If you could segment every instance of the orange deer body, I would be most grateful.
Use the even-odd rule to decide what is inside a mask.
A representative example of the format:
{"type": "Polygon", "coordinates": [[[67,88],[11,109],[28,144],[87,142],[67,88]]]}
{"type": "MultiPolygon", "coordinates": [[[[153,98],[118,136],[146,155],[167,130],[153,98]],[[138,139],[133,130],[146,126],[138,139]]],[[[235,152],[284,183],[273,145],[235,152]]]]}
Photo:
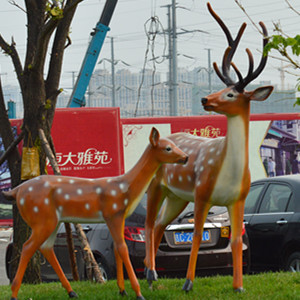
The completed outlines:
{"type": "MultiPolygon", "coordinates": [[[[185,165],[163,165],[157,173],[148,190],[148,202],[146,224],[146,252],[145,265],[147,270],[146,275],[150,284],[158,278],[155,269],[155,256],[166,226],[175,219],[186,206],[189,201],[194,201],[194,230],[192,248],[185,283],[182,290],[188,291],[192,289],[198,252],[202,238],[203,226],[209,209],[213,206],[227,206],[231,223],[231,241],[233,261],[233,288],[239,291],[243,290],[242,275],[242,237],[244,202],[250,187],[250,173],[248,165],[248,145],[250,104],[251,100],[264,101],[273,90],[272,86],[261,87],[249,93],[243,89],[248,83],[259,75],[266,63],[267,58],[263,57],[258,68],[253,73],[253,60],[251,52],[247,49],[249,60],[249,71],[247,77],[243,79],[237,68],[231,61],[246,24],[242,25],[236,39],[233,40],[226,26],[207,3],[209,10],[225,32],[229,45],[224,55],[222,69],[223,75],[214,63],[215,70],[227,87],[223,90],[201,99],[204,110],[225,114],[227,118],[227,136],[214,139],[197,137],[184,133],[173,134],[168,138],[189,155],[189,162],[185,165]],[[238,75],[239,81],[235,84],[228,75],[231,64],[238,75]],[[160,207],[165,199],[164,205],[160,207]]],[[[265,38],[267,35],[264,25],[260,22],[265,38]]],[[[264,46],[267,41],[264,37],[264,46]]]]}
{"type": "Polygon", "coordinates": [[[63,222],[106,222],[114,241],[117,271],[117,281],[121,295],[125,294],[124,286],[123,267],[124,263],[133,289],[136,293],[138,299],[144,299],[141,293],[140,288],[129,258],[128,251],[124,238],[124,226],[125,218],[133,212],[149,185],[154,175],[162,163],[186,163],[187,155],[168,139],[160,138],[157,130],[153,128],[149,137],[150,143],[139,161],[130,171],[123,175],[115,177],[95,179],[87,179],[70,177],[46,175],[37,177],[22,184],[11,191],[3,194],[8,198],[15,198],[21,215],[26,222],[32,229],[32,235],[24,244],[18,269],[12,285],[12,299],[16,299],[28,261],[38,248],[55,270],[70,297],[77,297],[60,267],[53,250],[53,246],[59,224],[63,222]]]}

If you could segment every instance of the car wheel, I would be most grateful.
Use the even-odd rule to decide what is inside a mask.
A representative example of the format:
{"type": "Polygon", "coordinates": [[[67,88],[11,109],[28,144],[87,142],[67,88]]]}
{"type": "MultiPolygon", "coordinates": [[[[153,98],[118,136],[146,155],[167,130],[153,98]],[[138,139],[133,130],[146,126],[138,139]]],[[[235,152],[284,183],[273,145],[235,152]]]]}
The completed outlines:
{"type": "Polygon", "coordinates": [[[99,268],[105,282],[111,279],[112,279],[111,273],[108,266],[107,265],[101,258],[97,257],[96,260],[98,264],[99,268]]]}
{"type": "Polygon", "coordinates": [[[294,252],[289,256],[287,260],[286,267],[285,269],[288,271],[295,272],[300,272],[300,252],[294,252]]]}

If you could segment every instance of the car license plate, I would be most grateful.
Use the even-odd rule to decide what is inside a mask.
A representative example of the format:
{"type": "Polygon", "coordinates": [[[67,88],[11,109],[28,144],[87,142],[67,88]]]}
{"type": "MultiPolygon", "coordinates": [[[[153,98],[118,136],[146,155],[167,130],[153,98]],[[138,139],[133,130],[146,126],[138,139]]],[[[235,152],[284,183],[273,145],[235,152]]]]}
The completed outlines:
{"type": "MultiPolygon", "coordinates": [[[[191,244],[193,239],[193,232],[175,232],[174,234],[174,238],[175,244],[191,244]]],[[[210,232],[209,230],[205,230],[203,231],[202,242],[209,242],[210,240],[210,232]]]]}

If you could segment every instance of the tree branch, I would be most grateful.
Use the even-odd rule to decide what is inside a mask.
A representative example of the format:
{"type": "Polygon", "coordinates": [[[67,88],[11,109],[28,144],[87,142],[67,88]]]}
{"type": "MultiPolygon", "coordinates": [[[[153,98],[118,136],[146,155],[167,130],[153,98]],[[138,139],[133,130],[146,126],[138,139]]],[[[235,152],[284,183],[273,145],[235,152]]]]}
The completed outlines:
{"type": "Polygon", "coordinates": [[[61,175],[61,173],[55,157],[50,147],[43,130],[41,129],[39,129],[38,132],[39,132],[39,136],[41,143],[42,146],[44,151],[45,151],[46,155],[47,156],[49,160],[55,175],[61,175]]]}
{"type": "Polygon", "coordinates": [[[252,24],[257,30],[259,33],[263,35],[263,33],[259,27],[257,25],[248,14],[246,11],[246,10],[241,3],[240,4],[238,0],[234,0],[236,3],[248,18],[252,24]]]}
{"type": "Polygon", "coordinates": [[[291,10],[292,9],[296,14],[300,15],[300,12],[295,9],[289,2],[288,0],[285,0],[291,10]]]}
{"type": "Polygon", "coordinates": [[[0,46],[4,52],[5,53],[11,57],[13,64],[14,65],[18,80],[20,84],[21,88],[21,90],[24,85],[23,74],[23,68],[17,51],[15,47],[15,43],[12,39],[12,44],[10,45],[5,41],[1,34],[0,35],[0,46]]]}
{"type": "Polygon", "coordinates": [[[9,3],[15,6],[24,12],[27,13],[25,9],[20,6],[19,4],[12,0],[10,0],[9,3]]]}
{"type": "Polygon", "coordinates": [[[15,148],[22,140],[23,139],[25,134],[23,130],[21,133],[6,150],[4,154],[0,157],[0,166],[6,161],[8,157],[15,148]]]}

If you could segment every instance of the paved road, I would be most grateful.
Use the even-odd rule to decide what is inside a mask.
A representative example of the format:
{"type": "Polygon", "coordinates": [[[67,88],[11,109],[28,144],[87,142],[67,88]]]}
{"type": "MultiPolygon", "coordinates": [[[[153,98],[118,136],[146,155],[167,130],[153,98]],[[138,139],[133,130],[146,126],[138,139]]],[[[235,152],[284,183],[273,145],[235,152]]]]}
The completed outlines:
{"type": "Polygon", "coordinates": [[[0,285],[8,285],[9,283],[9,281],[6,276],[5,263],[5,253],[6,249],[9,239],[10,233],[11,235],[11,230],[4,230],[6,231],[0,230],[0,285]]]}

